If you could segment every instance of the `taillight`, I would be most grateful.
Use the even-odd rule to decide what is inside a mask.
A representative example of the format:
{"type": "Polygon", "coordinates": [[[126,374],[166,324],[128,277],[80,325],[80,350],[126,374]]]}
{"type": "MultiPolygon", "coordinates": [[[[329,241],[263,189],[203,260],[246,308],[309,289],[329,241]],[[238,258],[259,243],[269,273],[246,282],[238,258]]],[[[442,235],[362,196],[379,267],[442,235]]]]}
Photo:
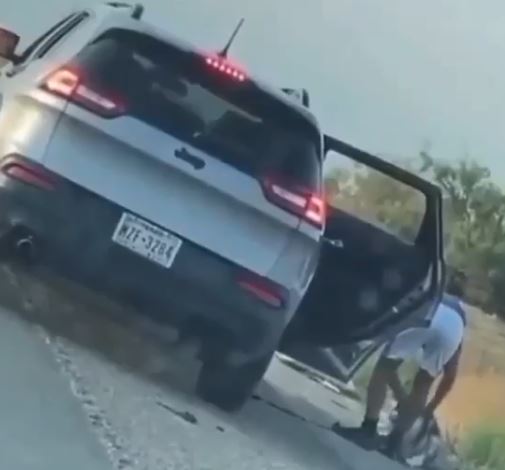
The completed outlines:
{"type": "Polygon", "coordinates": [[[284,298],[281,287],[268,279],[249,272],[242,272],[237,278],[237,282],[240,287],[251,294],[259,300],[268,305],[274,308],[280,308],[284,306],[284,298]]]}
{"type": "Polygon", "coordinates": [[[218,71],[231,77],[241,82],[245,82],[246,78],[245,74],[240,70],[232,65],[227,61],[219,57],[206,57],[206,63],[210,66],[218,71]]]}
{"type": "Polygon", "coordinates": [[[325,201],[321,195],[289,184],[273,178],[264,178],[263,183],[263,187],[265,195],[270,202],[300,217],[318,228],[322,228],[325,220],[325,201]]]}
{"type": "Polygon", "coordinates": [[[1,170],[3,173],[11,178],[41,189],[47,190],[51,190],[55,189],[55,179],[50,174],[39,167],[18,159],[15,157],[8,157],[1,163],[1,170]]]}
{"type": "Polygon", "coordinates": [[[92,85],[86,83],[85,79],[79,73],[68,68],[62,68],[57,70],[47,77],[42,84],[42,88],[51,93],[67,99],[73,103],[83,107],[90,111],[103,117],[117,117],[125,112],[124,106],[117,98],[113,98],[100,91],[93,89],[92,85]]]}

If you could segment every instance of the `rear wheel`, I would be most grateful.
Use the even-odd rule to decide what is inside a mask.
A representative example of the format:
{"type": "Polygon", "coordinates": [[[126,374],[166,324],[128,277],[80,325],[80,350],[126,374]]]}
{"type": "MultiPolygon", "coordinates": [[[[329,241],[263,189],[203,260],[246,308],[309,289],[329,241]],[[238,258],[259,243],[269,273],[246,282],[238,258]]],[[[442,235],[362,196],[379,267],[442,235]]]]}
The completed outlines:
{"type": "Polygon", "coordinates": [[[231,366],[215,360],[204,361],[198,378],[197,387],[197,393],[199,397],[225,411],[232,412],[240,410],[245,404],[253,393],[256,387],[266,372],[269,366],[274,353],[272,352],[258,360],[239,367],[231,366]]]}
{"type": "Polygon", "coordinates": [[[13,229],[9,229],[4,231],[0,234],[0,261],[4,262],[9,261],[14,258],[15,251],[16,241],[22,238],[22,233],[18,230],[13,229]]]}

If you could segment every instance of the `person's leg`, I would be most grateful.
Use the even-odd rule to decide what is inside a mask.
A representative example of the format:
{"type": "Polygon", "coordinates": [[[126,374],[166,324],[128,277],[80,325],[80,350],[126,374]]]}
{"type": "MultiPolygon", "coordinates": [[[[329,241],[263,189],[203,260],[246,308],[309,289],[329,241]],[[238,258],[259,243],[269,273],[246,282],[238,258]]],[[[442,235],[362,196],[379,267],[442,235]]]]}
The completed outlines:
{"type": "Polygon", "coordinates": [[[386,401],[388,388],[391,382],[392,375],[396,373],[402,361],[395,359],[391,359],[385,356],[381,356],[375,367],[370,381],[368,386],[366,410],[364,419],[362,424],[362,428],[367,431],[375,434],[377,430],[377,426],[381,411],[386,401]]]}
{"type": "Polygon", "coordinates": [[[412,328],[397,335],[385,348],[374,369],[368,388],[366,412],[362,424],[357,428],[342,428],[339,423],[335,423],[332,428],[336,433],[352,440],[363,440],[370,441],[371,446],[376,446],[377,429],[380,413],[386,401],[388,386],[392,388],[394,394],[398,401],[403,401],[403,395],[400,400],[398,396],[403,394],[398,376],[398,367],[406,360],[414,357],[416,353],[422,346],[424,339],[425,329],[412,328]]]}
{"type": "Polygon", "coordinates": [[[381,356],[374,369],[368,388],[366,412],[363,420],[361,426],[352,428],[342,428],[338,422],[332,426],[333,431],[345,438],[371,449],[379,446],[377,429],[380,413],[386,400],[388,386],[390,383],[392,375],[396,374],[398,368],[402,361],[397,359],[391,359],[385,356],[381,356]]]}
{"type": "Polygon", "coordinates": [[[412,425],[415,418],[423,412],[427,404],[429,396],[430,390],[435,380],[434,377],[424,370],[420,369],[416,375],[411,391],[406,401],[399,411],[398,422],[398,426],[402,431],[406,431],[412,425]]]}
{"type": "Polygon", "coordinates": [[[421,368],[416,376],[410,393],[404,402],[400,405],[397,421],[394,429],[389,438],[388,447],[387,451],[391,454],[395,452],[401,442],[402,438],[405,434],[412,426],[417,418],[423,414],[427,404],[431,387],[436,379],[431,374],[421,368]]]}

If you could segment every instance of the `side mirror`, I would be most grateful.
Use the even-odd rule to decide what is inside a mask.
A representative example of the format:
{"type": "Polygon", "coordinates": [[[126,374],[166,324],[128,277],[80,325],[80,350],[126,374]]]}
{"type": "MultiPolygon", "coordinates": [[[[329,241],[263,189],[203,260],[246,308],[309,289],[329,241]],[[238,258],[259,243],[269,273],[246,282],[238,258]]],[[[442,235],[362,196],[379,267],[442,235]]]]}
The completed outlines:
{"type": "Polygon", "coordinates": [[[20,36],[13,32],[4,28],[0,28],[0,68],[8,63],[15,63],[18,58],[15,52],[17,47],[20,40],[20,36]]]}

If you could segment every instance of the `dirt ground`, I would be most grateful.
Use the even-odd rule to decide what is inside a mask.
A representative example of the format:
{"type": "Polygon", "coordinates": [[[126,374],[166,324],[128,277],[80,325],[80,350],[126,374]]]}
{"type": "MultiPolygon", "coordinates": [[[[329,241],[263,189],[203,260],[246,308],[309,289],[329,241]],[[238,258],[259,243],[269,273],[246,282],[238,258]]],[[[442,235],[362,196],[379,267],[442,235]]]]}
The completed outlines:
{"type": "Polygon", "coordinates": [[[495,422],[500,423],[505,422],[505,324],[496,318],[485,315],[477,309],[469,307],[470,315],[469,327],[464,349],[463,360],[457,382],[453,391],[439,411],[439,418],[447,431],[458,434],[483,423],[495,422]]]}

